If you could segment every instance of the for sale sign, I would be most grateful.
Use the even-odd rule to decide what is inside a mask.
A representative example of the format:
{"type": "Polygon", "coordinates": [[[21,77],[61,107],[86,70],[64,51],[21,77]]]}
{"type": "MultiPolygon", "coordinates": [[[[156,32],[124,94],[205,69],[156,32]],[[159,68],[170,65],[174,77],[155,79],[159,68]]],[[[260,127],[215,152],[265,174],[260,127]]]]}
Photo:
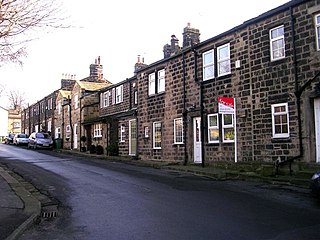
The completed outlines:
{"type": "Polygon", "coordinates": [[[218,110],[220,114],[234,114],[235,112],[235,100],[234,98],[218,97],[218,110]]]}

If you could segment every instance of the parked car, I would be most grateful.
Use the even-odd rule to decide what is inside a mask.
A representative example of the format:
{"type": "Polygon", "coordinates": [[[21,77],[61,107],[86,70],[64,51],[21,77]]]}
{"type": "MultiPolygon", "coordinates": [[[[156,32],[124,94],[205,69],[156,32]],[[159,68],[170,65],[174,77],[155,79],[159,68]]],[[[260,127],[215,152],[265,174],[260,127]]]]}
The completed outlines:
{"type": "Polygon", "coordinates": [[[9,134],[9,135],[5,137],[5,144],[12,144],[13,143],[13,139],[15,135],[12,133],[9,134]]]}
{"type": "Polygon", "coordinates": [[[320,171],[317,172],[312,176],[311,181],[311,191],[314,196],[319,198],[320,200],[320,171]]]}
{"type": "Polygon", "coordinates": [[[39,149],[37,148],[46,149],[53,149],[53,141],[51,137],[48,133],[40,132],[34,132],[29,136],[28,143],[28,148],[39,149]]]}
{"type": "Polygon", "coordinates": [[[13,144],[18,145],[28,145],[29,139],[28,141],[28,136],[27,134],[19,133],[20,134],[16,134],[13,139],[13,144]]]}

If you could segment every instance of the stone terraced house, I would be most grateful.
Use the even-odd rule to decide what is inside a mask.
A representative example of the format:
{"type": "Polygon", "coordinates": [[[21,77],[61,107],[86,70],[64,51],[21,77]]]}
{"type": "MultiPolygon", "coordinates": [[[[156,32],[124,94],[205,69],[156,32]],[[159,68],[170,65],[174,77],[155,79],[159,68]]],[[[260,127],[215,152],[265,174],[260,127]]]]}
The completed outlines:
{"type": "Polygon", "coordinates": [[[320,102],[319,93],[320,5],[318,1],[293,0],[214,37],[202,42],[198,40],[199,32],[188,25],[183,31],[183,47],[179,47],[178,40],[173,34],[171,44],[164,47],[164,59],[149,65],[137,72],[138,90],[139,97],[138,106],[138,158],[145,159],[178,161],[188,163],[201,163],[217,161],[264,161],[269,162],[299,159],[308,162],[320,162],[320,102]],[[229,111],[224,111],[223,107],[227,106],[229,111]]]}
{"type": "MultiPolygon", "coordinates": [[[[200,31],[188,25],[184,28],[182,46],[175,35],[171,35],[171,42],[163,47],[164,58],[148,65],[138,58],[134,76],[114,85],[103,79],[100,59],[90,66],[90,77],[74,82],[72,88],[57,90],[55,117],[56,121],[54,130],[56,136],[62,136],[64,149],[80,149],[81,144],[88,150],[93,146],[101,146],[104,154],[135,158],[143,160],[171,161],[202,164],[219,161],[236,162],[254,161],[259,162],[283,162],[295,160],[311,163],[320,163],[320,2],[316,0],[292,0],[205,41],[200,42],[200,31]],[[86,136],[85,142],[80,143],[80,136],[86,136]],[[57,112],[64,113],[61,117],[57,112]]],[[[24,115],[31,113],[42,107],[30,106],[24,115]]]]}

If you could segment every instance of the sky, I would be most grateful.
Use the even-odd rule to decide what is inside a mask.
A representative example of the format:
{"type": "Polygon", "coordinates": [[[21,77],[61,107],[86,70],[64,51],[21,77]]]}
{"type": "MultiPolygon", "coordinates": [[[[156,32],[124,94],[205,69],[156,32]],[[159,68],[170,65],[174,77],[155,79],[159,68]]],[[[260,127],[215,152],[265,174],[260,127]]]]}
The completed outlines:
{"type": "Polygon", "coordinates": [[[61,6],[63,14],[67,17],[66,22],[72,27],[65,29],[58,29],[49,32],[45,31],[36,33],[37,38],[27,45],[28,56],[23,61],[23,66],[11,63],[0,66],[0,85],[4,86],[5,92],[0,97],[0,106],[7,107],[9,103],[5,94],[11,91],[19,91],[30,105],[43,98],[54,91],[60,88],[60,82],[63,74],[69,74],[76,75],[76,79],[81,79],[89,76],[89,67],[100,55],[104,77],[113,83],[119,82],[133,76],[134,66],[138,55],[143,56],[145,64],[150,64],[163,58],[163,46],[170,43],[171,35],[175,34],[181,47],[183,29],[189,22],[195,28],[200,30],[200,41],[204,41],[230,29],[248,20],[285,3],[290,0],[227,0],[221,1],[197,0],[196,2],[164,0],[159,1],[143,0],[120,0],[116,1],[94,0],[89,1],[69,0],[63,0],[61,6]]]}

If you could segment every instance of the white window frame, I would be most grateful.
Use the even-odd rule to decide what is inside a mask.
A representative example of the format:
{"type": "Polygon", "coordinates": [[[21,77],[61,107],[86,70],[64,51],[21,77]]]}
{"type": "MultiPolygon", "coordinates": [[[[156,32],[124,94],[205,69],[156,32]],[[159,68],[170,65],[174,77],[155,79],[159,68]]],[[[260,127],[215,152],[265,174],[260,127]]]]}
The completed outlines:
{"type": "Polygon", "coordinates": [[[155,73],[151,73],[150,75],[149,73],[148,80],[148,90],[149,96],[152,95],[153,95],[156,93],[155,89],[156,91],[156,87],[155,83],[156,83],[155,79],[156,81],[155,77],[155,73]]]}
{"type": "Polygon", "coordinates": [[[49,98],[47,103],[48,109],[49,110],[53,109],[52,108],[52,98],[49,98]]]}
{"type": "Polygon", "coordinates": [[[94,124],[94,137],[102,137],[102,128],[101,123],[97,123],[99,124],[94,124]]]}
{"type": "Polygon", "coordinates": [[[162,141],[162,126],[161,122],[154,122],[153,125],[153,149],[161,149],[162,141]],[[160,145],[157,141],[156,143],[156,135],[159,134],[160,136],[160,145]],[[160,128],[160,132],[159,130],[160,128]]]}
{"type": "Polygon", "coordinates": [[[116,94],[115,88],[112,88],[111,97],[111,104],[114,105],[115,103],[115,92],[116,94]]]}
{"type": "Polygon", "coordinates": [[[289,118],[289,114],[288,103],[278,103],[280,104],[275,104],[271,105],[272,113],[272,137],[275,138],[289,138],[290,136],[290,131],[289,118]],[[281,119],[280,127],[281,125],[281,129],[285,124],[287,127],[287,133],[276,133],[276,119],[274,119],[278,116],[285,116],[286,121],[287,122],[283,124],[281,119]],[[275,109],[279,107],[285,107],[285,111],[281,112],[276,112],[275,109]]]}
{"type": "Polygon", "coordinates": [[[270,51],[271,61],[274,61],[279,60],[285,58],[285,47],[284,30],[284,25],[280,25],[282,26],[279,26],[270,30],[269,34],[270,38],[270,51]],[[277,34],[277,32],[279,29],[283,29],[283,35],[279,35],[279,36],[272,37],[273,34],[272,34],[275,30],[277,34]],[[279,40],[281,44],[282,42],[282,46],[281,46],[276,49],[273,48],[273,43],[275,42],[279,42],[279,40]],[[282,55],[282,51],[280,50],[283,50],[283,54],[282,57],[279,53],[279,56],[275,56],[275,52],[281,53],[282,55]]]}
{"type": "Polygon", "coordinates": [[[320,48],[320,14],[319,14],[315,16],[315,27],[316,37],[317,49],[319,52],[320,48]]]}
{"type": "Polygon", "coordinates": [[[149,138],[149,127],[145,126],[144,129],[144,136],[145,138],[149,138]]]}
{"type": "Polygon", "coordinates": [[[121,125],[120,130],[120,142],[125,142],[125,126],[123,125],[121,125]]]}
{"type": "Polygon", "coordinates": [[[51,132],[52,124],[52,120],[50,120],[52,119],[48,120],[47,125],[48,130],[47,128],[47,130],[51,132]]]}
{"type": "Polygon", "coordinates": [[[208,120],[208,143],[219,143],[220,134],[219,133],[219,114],[217,113],[213,114],[210,114],[207,116],[208,120]],[[211,140],[210,135],[211,135],[210,132],[212,130],[217,130],[218,132],[218,139],[216,140],[211,140]],[[217,124],[216,125],[212,125],[211,127],[210,122],[210,118],[212,117],[216,117],[217,121],[217,124]]]}
{"type": "Polygon", "coordinates": [[[157,91],[158,93],[165,92],[165,69],[161,69],[163,70],[159,70],[158,73],[158,81],[157,79],[158,87],[158,91],[157,91]]]}
{"type": "Polygon", "coordinates": [[[61,128],[59,127],[58,126],[55,130],[55,139],[60,138],[61,138],[61,128]]]}
{"type": "Polygon", "coordinates": [[[134,92],[134,104],[137,105],[138,103],[138,92],[136,89],[134,92]]]}
{"type": "Polygon", "coordinates": [[[184,143],[183,128],[183,119],[181,118],[178,118],[174,119],[174,144],[182,144],[184,143]],[[181,126],[179,129],[178,124],[178,122],[181,126]],[[177,139],[179,138],[180,140],[177,139]]]}
{"type": "Polygon", "coordinates": [[[66,138],[70,138],[71,134],[71,129],[70,125],[66,125],[66,138]]]}
{"type": "Polygon", "coordinates": [[[230,43],[223,45],[218,47],[217,50],[217,66],[218,76],[222,76],[227,75],[231,73],[231,69],[230,52],[230,43]],[[227,56],[222,56],[221,51],[224,51],[222,50],[226,48],[227,48],[227,52],[228,52],[227,56]],[[223,68],[224,70],[224,65],[227,69],[226,71],[222,71],[223,68]]]}
{"type": "Polygon", "coordinates": [[[74,98],[74,107],[76,110],[79,106],[79,99],[78,95],[75,95],[74,98]]]}
{"type": "Polygon", "coordinates": [[[103,95],[102,99],[103,103],[102,106],[104,107],[108,107],[110,104],[109,98],[110,96],[110,91],[105,91],[107,92],[102,93],[102,97],[103,95]]]}
{"type": "Polygon", "coordinates": [[[60,100],[58,103],[58,114],[60,115],[61,114],[62,104],[60,100]]]}
{"type": "Polygon", "coordinates": [[[122,102],[123,102],[123,85],[119,85],[121,86],[116,87],[116,104],[118,104],[122,102]]]}
{"type": "Polygon", "coordinates": [[[233,129],[233,135],[234,137],[234,130],[235,132],[234,123],[234,114],[222,114],[222,139],[224,143],[233,143],[235,141],[233,137],[233,139],[226,139],[225,136],[226,135],[225,132],[226,130],[233,129]],[[232,123],[230,124],[226,124],[224,118],[225,115],[232,115],[232,123]]]}
{"type": "Polygon", "coordinates": [[[215,61],[214,53],[214,49],[207,51],[202,54],[203,58],[203,80],[205,81],[211,79],[213,79],[215,75],[214,61],[215,61]],[[210,62],[206,63],[205,60],[205,56],[209,54],[212,55],[212,62],[210,62]],[[211,69],[212,71],[212,75],[208,76],[207,77],[206,70],[207,69],[211,69]]]}

